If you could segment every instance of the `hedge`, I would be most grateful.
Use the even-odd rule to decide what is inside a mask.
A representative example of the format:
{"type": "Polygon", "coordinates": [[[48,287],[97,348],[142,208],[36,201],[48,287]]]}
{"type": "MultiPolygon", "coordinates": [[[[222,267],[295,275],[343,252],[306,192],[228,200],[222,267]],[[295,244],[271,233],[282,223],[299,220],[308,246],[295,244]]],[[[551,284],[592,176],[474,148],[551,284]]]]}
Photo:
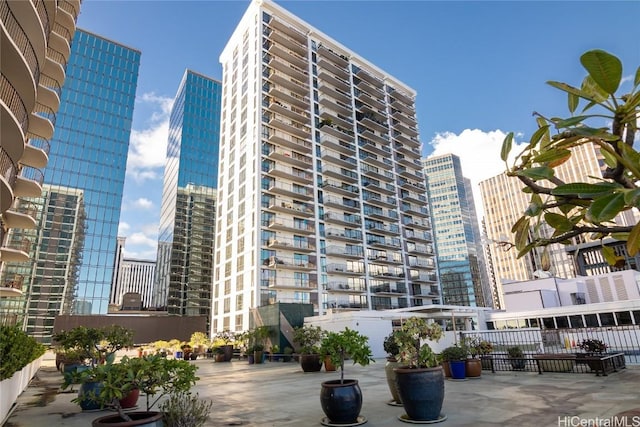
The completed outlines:
{"type": "Polygon", "coordinates": [[[33,338],[29,336],[17,326],[0,326],[0,381],[12,377],[14,373],[20,370],[44,354],[46,350],[45,346],[39,343],[33,338]]]}

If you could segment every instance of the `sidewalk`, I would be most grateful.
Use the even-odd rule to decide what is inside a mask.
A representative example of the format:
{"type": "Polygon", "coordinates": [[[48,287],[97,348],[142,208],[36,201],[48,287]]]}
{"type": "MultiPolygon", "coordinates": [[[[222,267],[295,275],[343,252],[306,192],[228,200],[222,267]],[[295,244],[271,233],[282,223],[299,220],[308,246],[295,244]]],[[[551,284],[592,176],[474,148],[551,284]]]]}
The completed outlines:
{"type": "MultiPolygon", "coordinates": [[[[462,381],[445,381],[446,394],[443,409],[448,419],[436,425],[448,427],[481,426],[537,427],[544,426],[640,426],[640,367],[633,366],[602,378],[592,374],[532,373],[501,372],[493,374],[484,370],[481,378],[462,381]],[[612,417],[627,412],[626,424],[621,424],[622,414],[613,424],[612,417]]],[[[321,381],[338,378],[339,372],[303,373],[297,363],[268,362],[262,365],[248,365],[246,361],[235,361],[228,363],[215,363],[210,359],[192,361],[199,367],[198,374],[201,378],[193,389],[200,397],[214,400],[208,427],[253,426],[296,427],[319,426],[324,415],[321,409],[319,397],[321,381]]],[[[55,370],[52,360],[45,360],[43,366],[26,391],[20,396],[17,407],[4,427],[88,427],[91,421],[107,412],[82,413],[76,404],[70,402],[76,394],[57,392],[63,377],[55,370]]],[[[367,367],[346,365],[347,377],[358,379],[363,393],[363,407],[361,413],[368,420],[366,427],[408,426],[397,417],[404,414],[403,408],[386,405],[390,398],[384,371],[385,361],[381,359],[367,367]]],[[[141,396],[139,404],[144,406],[145,397],[141,396]]]]}

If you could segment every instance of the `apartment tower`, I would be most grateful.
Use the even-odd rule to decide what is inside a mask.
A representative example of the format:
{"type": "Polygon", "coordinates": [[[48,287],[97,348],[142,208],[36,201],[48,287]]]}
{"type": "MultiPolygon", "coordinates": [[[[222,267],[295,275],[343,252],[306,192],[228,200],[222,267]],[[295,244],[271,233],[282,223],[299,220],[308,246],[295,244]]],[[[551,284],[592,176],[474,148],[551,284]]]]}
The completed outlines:
{"type": "Polygon", "coordinates": [[[117,236],[140,57],[140,52],[79,28],[73,38],[65,82],[47,166],[44,172],[45,192],[30,200],[37,205],[40,213],[32,253],[33,265],[11,264],[6,266],[7,270],[22,269],[29,278],[30,296],[25,302],[28,332],[45,340],[49,338],[55,316],[61,314],[98,314],[107,312],[116,252],[117,236]]]}
{"type": "Polygon", "coordinates": [[[26,275],[30,272],[31,254],[35,243],[33,237],[38,222],[38,207],[28,198],[41,196],[43,180],[43,171],[49,160],[50,147],[60,103],[61,88],[65,80],[65,69],[71,53],[70,43],[76,29],[76,20],[80,10],[80,0],[40,1],[11,1],[1,0],[0,5],[1,32],[0,85],[0,121],[2,129],[0,144],[0,324],[24,324],[24,302],[28,292],[28,279],[26,275]],[[16,263],[22,268],[6,269],[7,263],[16,263]]]}
{"type": "MultiPolygon", "coordinates": [[[[508,290],[508,282],[531,280],[535,278],[548,277],[572,278],[576,276],[574,258],[567,253],[567,247],[560,244],[550,245],[549,250],[551,264],[549,268],[541,263],[542,248],[538,248],[518,259],[516,248],[508,249],[503,242],[512,241],[511,227],[523,214],[529,205],[530,196],[522,191],[523,185],[516,177],[507,177],[504,173],[480,182],[484,215],[484,220],[487,239],[487,247],[492,263],[492,271],[495,308],[504,308],[503,292],[508,290]]],[[[602,178],[603,162],[598,148],[590,143],[573,148],[570,160],[556,168],[556,175],[565,182],[593,182],[602,178]]],[[[633,214],[624,213],[616,218],[616,222],[620,224],[636,223],[633,214]]],[[[588,236],[583,236],[573,244],[582,244],[588,236]]]]}
{"type": "Polygon", "coordinates": [[[476,213],[471,183],[463,174],[460,158],[452,153],[423,159],[424,171],[427,178],[428,195],[431,206],[437,253],[438,269],[443,303],[451,305],[477,306],[492,307],[491,289],[487,276],[481,242],[481,235],[476,213]]]}
{"type": "Polygon", "coordinates": [[[154,294],[154,307],[165,308],[171,314],[187,316],[205,316],[210,320],[213,267],[213,253],[215,229],[219,146],[221,87],[220,82],[190,70],[186,70],[176,95],[170,116],[169,132],[162,201],[156,276],[157,285],[154,294]]]}
{"type": "Polygon", "coordinates": [[[269,0],[252,2],[219,58],[223,68],[222,122],[212,331],[249,329],[252,309],[277,302],[312,304],[317,315],[332,310],[377,310],[431,304],[440,300],[426,192],[415,112],[415,92],[411,88],[269,0]]]}

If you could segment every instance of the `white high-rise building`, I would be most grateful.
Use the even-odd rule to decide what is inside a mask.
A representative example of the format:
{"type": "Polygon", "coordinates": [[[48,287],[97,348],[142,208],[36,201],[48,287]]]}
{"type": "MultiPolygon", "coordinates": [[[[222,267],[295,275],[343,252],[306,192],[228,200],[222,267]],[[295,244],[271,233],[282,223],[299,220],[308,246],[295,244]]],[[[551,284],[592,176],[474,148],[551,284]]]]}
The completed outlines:
{"type": "Polygon", "coordinates": [[[317,315],[332,310],[377,310],[431,304],[440,300],[426,192],[415,112],[415,91],[320,31],[270,1],[253,0],[220,57],[223,69],[222,126],[221,130],[212,322],[212,331],[248,329],[250,309],[276,302],[311,303],[317,315]]]}

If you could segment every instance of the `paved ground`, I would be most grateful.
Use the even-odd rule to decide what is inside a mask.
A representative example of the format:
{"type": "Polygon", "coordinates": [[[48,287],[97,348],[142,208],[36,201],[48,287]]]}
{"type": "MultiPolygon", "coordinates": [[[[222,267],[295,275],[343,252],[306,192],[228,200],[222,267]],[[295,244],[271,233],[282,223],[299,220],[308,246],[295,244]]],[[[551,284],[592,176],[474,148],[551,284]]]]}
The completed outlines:
{"type": "MultiPolygon", "coordinates": [[[[640,367],[635,366],[603,378],[588,374],[501,372],[493,374],[485,371],[480,379],[471,379],[464,381],[445,381],[446,393],[443,410],[449,419],[437,425],[449,427],[476,426],[550,427],[599,426],[616,426],[621,427],[640,426],[640,367]],[[617,425],[611,420],[618,415],[617,425]]],[[[211,360],[197,360],[192,362],[199,366],[198,374],[201,378],[194,390],[201,396],[213,400],[213,408],[207,426],[259,426],[296,427],[319,426],[324,415],[319,402],[320,383],[325,380],[338,378],[339,372],[303,373],[297,363],[268,362],[263,365],[249,365],[244,360],[227,363],[215,363],[211,360]]],[[[106,413],[102,412],[83,413],[76,404],[69,402],[75,395],[57,392],[62,376],[55,371],[52,360],[46,360],[32,384],[20,397],[16,408],[4,427],[86,427],[91,425],[91,420],[106,413]]],[[[347,365],[346,376],[359,379],[364,401],[361,414],[369,420],[365,426],[372,427],[409,425],[397,420],[404,412],[402,407],[394,407],[386,404],[390,397],[385,378],[383,359],[367,367],[347,365]]]]}

